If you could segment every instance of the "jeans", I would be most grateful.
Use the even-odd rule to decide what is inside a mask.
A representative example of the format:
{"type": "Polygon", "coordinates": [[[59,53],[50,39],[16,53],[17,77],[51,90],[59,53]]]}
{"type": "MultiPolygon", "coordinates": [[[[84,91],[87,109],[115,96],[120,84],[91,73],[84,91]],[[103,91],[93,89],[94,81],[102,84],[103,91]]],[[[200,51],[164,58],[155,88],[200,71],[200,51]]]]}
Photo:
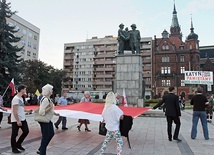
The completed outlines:
{"type": "Polygon", "coordinates": [[[59,117],[56,123],[55,124],[57,127],[62,121],[62,128],[65,128],[66,126],[67,121],[66,117],[59,116],[59,117]]]}
{"type": "Polygon", "coordinates": [[[46,123],[39,122],[41,128],[42,136],[41,144],[39,149],[40,153],[40,155],[46,155],[46,150],[49,143],[54,135],[54,131],[53,124],[52,122],[46,123]]]}
{"type": "Polygon", "coordinates": [[[168,138],[171,139],[172,139],[172,126],[173,120],[176,125],[175,131],[174,132],[173,139],[177,139],[178,137],[179,132],[181,123],[180,122],[180,118],[179,117],[167,116],[167,126],[168,138]]]}
{"type": "Polygon", "coordinates": [[[207,141],[209,138],[209,136],[207,124],[206,112],[204,111],[193,111],[192,125],[191,136],[192,139],[195,139],[197,135],[197,126],[199,118],[200,118],[203,130],[204,137],[207,141]]]}
{"type": "Polygon", "coordinates": [[[22,143],[27,136],[29,132],[29,130],[28,125],[26,120],[24,121],[20,121],[22,122],[22,126],[18,126],[17,123],[18,122],[12,122],[12,130],[11,141],[11,145],[12,149],[17,149],[17,147],[20,147],[22,143]],[[19,128],[21,128],[22,132],[21,136],[19,138],[17,142],[16,139],[16,138],[18,135],[19,128]]]}

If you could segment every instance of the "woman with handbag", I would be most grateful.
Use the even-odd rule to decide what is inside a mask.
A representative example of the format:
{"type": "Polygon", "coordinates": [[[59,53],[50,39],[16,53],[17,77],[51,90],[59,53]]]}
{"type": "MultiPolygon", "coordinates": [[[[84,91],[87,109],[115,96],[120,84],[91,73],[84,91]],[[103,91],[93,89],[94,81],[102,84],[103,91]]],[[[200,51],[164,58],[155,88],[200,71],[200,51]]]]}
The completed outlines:
{"type": "MultiPolygon", "coordinates": [[[[49,84],[46,85],[42,87],[42,91],[43,97],[40,102],[40,106],[38,110],[38,114],[39,115],[35,115],[35,120],[40,124],[42,136],[40,147],[37,151],[37,154],[44,155],[46,155],[46,150],[49,143],[54,135],[54,131],[53,124],[51,121],[53,115],[59,116],[59,114],[56,114],[54,111],[54,105],[52,101],[51,102],[50,97],[52,94],[53,90],[53,86],[49,84]]],[[[36,114],[36,112],[34,113],[36,114]]]]}
{"type": "MultiPolygon", "coordinates": [[[[88,124],[90,124],[90,121],[87,119],[80,119],[79,118],[78,123],[81,123],[77,126],[78,130],[78,131],[82,131],[80,129],[83,123],[84,125],[85,123],[85,131],[90,132],[92,131],[88,129],[88,124]]],[[[81,100],[80,103],[83,102],[91,102],[90,94],[87,90],[85,93],[84,91],[84,96],[81,100]]]]}
{"type": "Polygon", "coordinates": [[[113,137],[117,144],[117,155],[121,155],[122,151],[123,142],[119,128],[119,124],[121,119],[123,119],[123,111],[115,104],[117,103],[116,100],[115,95],[113,92],[109,92],[107,95],[104,109],[103,110],[102,115],[105,122],[106,123],[105,126],[107,130],[107,132],[103,143],[101,148],[100,155],[104,154],[105,151],[107,146],[113,137]]]}

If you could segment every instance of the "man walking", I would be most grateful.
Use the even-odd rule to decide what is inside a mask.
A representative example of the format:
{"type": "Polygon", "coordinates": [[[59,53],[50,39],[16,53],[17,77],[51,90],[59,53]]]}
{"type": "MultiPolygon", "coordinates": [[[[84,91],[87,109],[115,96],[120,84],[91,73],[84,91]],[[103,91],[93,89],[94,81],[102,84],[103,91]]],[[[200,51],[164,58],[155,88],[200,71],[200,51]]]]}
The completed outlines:
{"type": "Polygon", "coordinates": [[[191,138],[194,139],[196,138],[197,134],[197,126],[199,118],[200,118],[203,129],[204,138],[207,140],[209,140],[209,136],[207,124],[207,121],[205,107],[209,105],[209,103],[206,97],[202,94],[203,90],[201,87],[198,87],[197,90],[197,94],[193,96],[192,100],[191,100],[190,104],[193,105],[193,114],[192,123],[191,138]]]}
{"type": "Polygon", "coordinates": [[[25,116],[25,112],[33,113],[32,112],[32,110],[24,110],[24,104],[23,97],[22,97],[26,92],[26,86],[24,85],[20,85],[18,88],[18,94],[12,99],[11,108],[11,115],[12,129],[11,142],[12,152],[15,153],[22,153],[18,150],[20,150],[24,151],[25,150],[22,146],[22,143],[27,136],[29,132],[29,130],[28,125],[25,116]],[[18,134],[19,128],[21,128],[22,132],[21,136],[19,138],[17,142],[16,139],[16,138],[18,134]]]}
{"type": "MultiPolygon", "coordinates": [[[[67,130],[68,128],[66,126],[67,121],[66,117],[60,116],[59,117],[57,121],[54,125],[55,125],[55,126],[57,130],[59,125],[62,121],[62,130],[67,130]]],[[[66,100],[67,94],[65,93],[64,92],[63,96],[60,97],[58,101],[58,104],[61,106],[66,106],[67,104],[67,98],[66,100]]]]}
{"type": "Polygon", "coordinates": [[[173,123],[173,120],[176,125],[175,131],[174,132],[173,139],[179,142],[181,141],[178,137],[181,123],[180,122],[180,117],[181,115],[179,103],[179,98],[178,96],[174,94],[174,87],[169,87],[169,94],[164,96],[163,97],[163,98],[158,104],[153,107],[153,109],[157,109],[156,108],[161,106],[164,102],[165,104],[166,111],[165,114],[167,120],[167,124],[168,140],[171,141],[172,141],[172,121],[173,123]]]}

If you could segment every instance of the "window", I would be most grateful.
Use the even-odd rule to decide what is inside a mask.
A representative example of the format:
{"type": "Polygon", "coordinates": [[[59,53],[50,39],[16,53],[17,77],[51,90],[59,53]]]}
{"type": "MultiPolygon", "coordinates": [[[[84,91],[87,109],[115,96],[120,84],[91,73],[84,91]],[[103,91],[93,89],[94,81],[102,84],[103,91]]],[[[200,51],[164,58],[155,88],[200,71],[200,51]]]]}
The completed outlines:
{"type": "Polygon", "coordinates": [[[37,49],[37,45],[35,43],[33,46],[33,49],[37,50],[35,49],[37,49]]]}
{"type": "Polygon", "coordinates": [[[181,80],[181,86],[185,86],[184,80],[181,80]]]}
{"type": "Polygon", "coordinates": [[[20,27],[18,26],[16,26],[15,30],[18,31],[20,30],[20,27]]]}
{"type": "Polygon", "coordinates": [[[161,67],[161,74],[171,74],[171,67],[161,67]]]}
{"type": "Polygon", "coordinates": [[[36,58],[36,53],[33,53],[33,58],[36,58]]]}
{"type": "Polygon", "coordinates": [[[34,40],[37,40],[37,35],[34,35],[34,40]]]}
{"type": "Polygon", "coordinates": [[[196,43],[196,49],[200,49],[198,47],[198,43],[196,43]]]}
{"type": "Polygon", "coordinates": [[[29,51],[27,51],[27,56],[31,56],[31,52],[29,51]]]}
{"type": "Polygon", "coordinates": [[[169,50],[169,45],[165,44],[162,46],[162,50],[169,50]]]}
{"type": "Polygon", "coordinates": [[[25,29],[24,28],[22,32],[24,36],[25,34],[26,36],[26,32],[27,33],[25,29]]]}
{"type": "Polygon", "coordinates": [[[162,62],[170,62],[170,60],[169,56],[162,56],[162,62]]]}
{"type": "Polygon", "coordinates": [[[182,55],[180,57],[180,62],[185,62],[185,57],[186,56],[182,55]]]}
{"type": "Polygon", "coordinates": [[[11,27],[15,26],[14,25],[14,24],[10,22],[7,24],[11,27]]]}
{"type": "Polygon", "coordinates": [[[191,43],[189,49],[190,47],[190,51],[192,48],[192,45],[191,43]]]}
{"type": "Polygon", "coordinates": [[[166,86],[170,86],[170,80],[166,80],[166,86]]]}
{"type": "Polygon", "coordinates": [[[21,40],[23,41],[21,41],[23,46],[25,46],[26,43],[24,39],[21,40]]]}
{"type": "Polygon", "coordinates": [[[185,70],[185,67],[180,67],[180,70],[181,74],[184,74],[185,70]]]}
{"type": "Polygon", "coordinates": [[[162,86],[166,86],[166,81],[164,80],[162,80],[162,86]]]}
{"type": "Polygon", "coordinates": [[[32,33],[29,33],[28,35],[31,39],[32,37],[32,33]]]}
{"type": "Polygon", "coordinates": [[[151,78],[145,78],[145,81],[151,81],[151,78]]]}
{"type": "Polygon", "coordinates": [[[28,42],[28,47],[31,47],[31,42],[28,42]]]}
{"type": "Polygon", "coordinates": [[[145,59],[151,59],[151,57],[150,56],[146,56],[145,59]]]}

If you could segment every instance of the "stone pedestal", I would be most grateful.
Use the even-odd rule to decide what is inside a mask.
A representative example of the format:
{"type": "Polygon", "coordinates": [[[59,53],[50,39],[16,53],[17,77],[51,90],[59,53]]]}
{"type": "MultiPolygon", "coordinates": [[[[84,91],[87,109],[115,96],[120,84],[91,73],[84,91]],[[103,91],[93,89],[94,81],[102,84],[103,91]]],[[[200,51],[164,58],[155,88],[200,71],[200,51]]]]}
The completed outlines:
{"type": "Polygon", "coordinates": [[[138,99],[142,99],[142,56],[140,55],[136,55],[133,54],[129,55],[120,55],[116,56],[116,82],[115,80],[116,91],[120,93],[122,97],[123,88],[125,88],[126,96],[128,104],[137,105],[138,105],[138,99]]]}

